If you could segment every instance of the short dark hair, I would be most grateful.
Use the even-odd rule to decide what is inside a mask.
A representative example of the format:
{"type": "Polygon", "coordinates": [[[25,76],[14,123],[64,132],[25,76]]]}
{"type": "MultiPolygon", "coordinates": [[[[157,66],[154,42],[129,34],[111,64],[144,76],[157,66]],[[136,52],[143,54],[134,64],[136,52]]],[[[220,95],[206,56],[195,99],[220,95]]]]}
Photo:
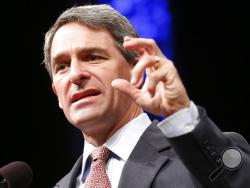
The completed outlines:
{"type": "Polygon", "coordinates": [[[54,36],[58,29],[62,26],[68,23],[72,22],[76,22],[84,25],[92,29],[98,30],[99,29],[106,29],[112,36],[118,49],[122,54],[128,63],[132,63],[136,60],[137,54],[132,51],[125,50],[123,46],[123,41],[125,36],[138,37],[138,35],[136,31],[127,18],[122,15],[117,11],[110,6],[105,4],[98,5],[93,5],[75,6],[65,11],[60,15],[56,21],[48,31],[45,36],[44,47],[44,58],[43,62],[52,80],[51,61],[51,47],[54,36]]]}

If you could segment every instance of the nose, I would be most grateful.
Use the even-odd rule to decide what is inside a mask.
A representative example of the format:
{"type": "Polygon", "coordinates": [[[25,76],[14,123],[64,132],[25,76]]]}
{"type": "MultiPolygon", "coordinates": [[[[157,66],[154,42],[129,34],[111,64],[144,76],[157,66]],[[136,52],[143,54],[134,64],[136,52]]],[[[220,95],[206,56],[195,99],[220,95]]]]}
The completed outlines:
{"type": "Polygon", "coordinates": [[[72,62],[71,65],[69,75],[69,80],[73,83],[77,85],[80,85],[83,80],[88,79],[90,78],[90,74],[84,65],[80,63],[76,62],[72,62]]]}

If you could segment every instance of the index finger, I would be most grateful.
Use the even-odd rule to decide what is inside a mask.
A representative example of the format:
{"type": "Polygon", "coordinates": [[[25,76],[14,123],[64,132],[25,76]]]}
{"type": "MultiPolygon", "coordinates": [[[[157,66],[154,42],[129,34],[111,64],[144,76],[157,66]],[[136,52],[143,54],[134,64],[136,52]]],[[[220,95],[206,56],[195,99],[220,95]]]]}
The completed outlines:
{"type": "Polygon", "coordinates": [[[160,50],[156,43],[153,39],[137,38],[132,38],[127,36],[123,38],[125,39],[124,40],[123,47],[128,50],[133,50],[141,54],[143,48],[148,54],[152,55],[155,55],[160,52],[160,50]]]}
{"type": "Polygon", "coordinates": [[[150,67],[154,67],[156,62],[156,56],[152,56],[147,54],[146,52],[137,63],[133,69],[132,72],[131,84],[136,85],[136,84],[140,85],[139,81],[142,80],[145,70],[150,67]]]}

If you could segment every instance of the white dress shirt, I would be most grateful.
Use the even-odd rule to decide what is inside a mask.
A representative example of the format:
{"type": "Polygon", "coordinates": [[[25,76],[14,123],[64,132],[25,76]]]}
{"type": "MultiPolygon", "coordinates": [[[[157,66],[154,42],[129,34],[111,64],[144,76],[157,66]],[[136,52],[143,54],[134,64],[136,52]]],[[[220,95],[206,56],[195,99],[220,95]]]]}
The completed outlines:
{"type": "MultiPolygon", "coordinates": [[[[134,148],[141,136],[151,123],[151,121],[146,113],[143,113],[125,125],[120,129],[103,144],[118,157],[113,157],[108,160],[106,167],[107,173],[109,177],[111,184],[112,188],[117,188],[119,183],[120,177],[125,163],[128,159],[134,148]]],[[[172,137],[180,135],[185,134],[193,130],[199,121],[199,116],[197,108],[191,100],[191,106],[188,108],[182,109],[172,115],[168,117],[158,124],[159,127],[167,137],[172,137]]],[[[82,170],[80,174],[77,179],[76,188],[84,188],[85,174],[86,168],[87,160],[90,154],[96,147],[85,141],[84,146],[82,166],[82,170]]]]}
{"type": "MultiPolygon", "coordinates": [[[[135,146],[143,133],[151,123],[151,121],[145,112],[128,123],[120,129],[106,141],[103,145],[105,146],[116,155],[120,158],[115,158],[113,157],[108,160],[106,167],[107,173],[109,177],[111,184],[112,188],[114,188],[118,187],[118,185],[122,171],[123,168],[125,163],[130,155],[135,146]]],[[[83,172],[84,174],[87,159],[90,153],[94,150],[94,146],[85,141],[84,145],[83,158],[82,167],[82,171],[80,175],[77,179],[77,186],[75,187],[84,188],[84,182],[82,182],[83,172]]]]}

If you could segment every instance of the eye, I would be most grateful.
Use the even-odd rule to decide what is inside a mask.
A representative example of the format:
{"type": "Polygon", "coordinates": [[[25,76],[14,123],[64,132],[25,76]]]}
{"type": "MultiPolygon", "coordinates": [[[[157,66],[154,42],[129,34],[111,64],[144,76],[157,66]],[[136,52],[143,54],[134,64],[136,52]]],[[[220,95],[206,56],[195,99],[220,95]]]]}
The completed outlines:
{"type": "Polygon", "coordinates": [[[69,64],[67,63],[60,63],[55,66],[55,71],[56,73],[63,70],[69,66],[69,64]]]}
{"type": "Polygon", "coordinates": [[[84,59],[87,61],[95,62],[100,61],[106,59],[104,57],[97,55],[91,55],[93,54],[89,55],[84,59]]]}

